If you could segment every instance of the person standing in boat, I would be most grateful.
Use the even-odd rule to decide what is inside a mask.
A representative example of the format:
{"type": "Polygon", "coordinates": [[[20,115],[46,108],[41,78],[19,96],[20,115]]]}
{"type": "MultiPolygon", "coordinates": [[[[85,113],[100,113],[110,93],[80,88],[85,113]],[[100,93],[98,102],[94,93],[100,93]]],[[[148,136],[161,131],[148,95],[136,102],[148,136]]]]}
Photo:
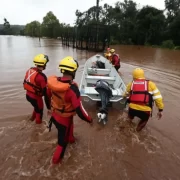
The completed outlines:
{"type": "Polygon", "coordinates": [[[31,117],[30,120],[33,121],[36,119],[36,124],[40,124],[42,123],[43,111],[43,101],[42,96],[44,96],[44,100],[46,104],[47,109],[50,109],[49,99],[48,98],[46,86],[47,84],[47,78],[45,74],[42,71],[46,69],[46,66],[49,60],[48,56],[43,54],[38,54],[40,55],[35,56],[34,61],[33,61],[36,67],[33,67],[27,70],[27,72],[26,72],[23,84],[24,88],[26,91],[26,98],[28,102],[30,102],[34,109],[31,117]]]}
{"type": "Polygon", "coordinates": [[[111,49],[110,52],[112,54],[111,57],[112,60],[111,61],[117,72],[118,72],[118,70],[120,67],[120,59],[119,55],[115,53],[115,49],[111,49]]]}
{"type": "Polygon", "coordinates": [[[55,151],[52,160],[52,164],[56,164],[62,161],[66,148],[68,143],[72,143],[76,141],[73,135],[73,118],[77,113],[80,118],[88,123],[92,124],[93,122],[92,118],[90,117],[83,107],[80,97],[80,92],[77,84],[73,81],[75,77],[76,72],[78,68],[78,62],[74,60],[71,56],[68,56],[61,60],[59,66],[60,72],[64,75],[61,77],[52,76],[48,77],[48,92],[49,96],[51,99],[51,105],[52,109],[47,113],[51,114],[49,125],[50,130],[51,128],[52,123],[55,125],[58,131],[58,144],[55,151]]]}
{"type": "Polygon", "coordinates": [[[124,95],[126,98],[128,95],[128,101],[129,105],[128,116],[131,122],[135,117],[141,118],[140,119],[140,121],[136,129],[137,131],[141,131],[146,125],[148,121],[150,116],[152,115],[152,110],[154,102],[155,100],[155,103],[158,109],[159,110],[157,115],[159,119],[162,117],[162,113],[164,106],[162,96],[155,83],[149,80],[146,80],[145,78],[143,69],[139,68],[135,68],[137,69],[134,69],[132,74],[133,76],[133,81],[128,84],[127,87],[126,91],[124,95]]]}

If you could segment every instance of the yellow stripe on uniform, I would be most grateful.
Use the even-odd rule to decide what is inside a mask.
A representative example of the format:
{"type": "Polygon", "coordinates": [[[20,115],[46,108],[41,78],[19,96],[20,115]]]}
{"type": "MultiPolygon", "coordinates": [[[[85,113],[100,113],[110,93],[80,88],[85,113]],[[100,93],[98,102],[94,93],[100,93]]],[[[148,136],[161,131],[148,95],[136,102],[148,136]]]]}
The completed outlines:
{"type": "Polygon", "coordinates": [[[153,100],[159,99],[163,97],[160,95],[155,95],[157,96],[153,96],[153,100]]]}

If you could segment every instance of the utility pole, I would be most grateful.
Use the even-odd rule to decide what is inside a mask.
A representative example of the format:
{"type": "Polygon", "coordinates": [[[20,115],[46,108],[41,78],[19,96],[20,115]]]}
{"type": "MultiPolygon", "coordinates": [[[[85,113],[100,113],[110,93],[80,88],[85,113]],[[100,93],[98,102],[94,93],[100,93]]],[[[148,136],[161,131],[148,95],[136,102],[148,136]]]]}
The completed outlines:
{"type": "Polygon", "coordinates": [[[96,3],[96,36],[95,49],[99,48],[98,47],[98,39],[99,31],[98,33],[99,29],[98,31],[99,17],[99,0],[97,0],[96,3]]]}
{"type": "Polygon", "coordinates": [[[96,5],[96,14],[97,24],[99,21],[99,0],[97,0],[96,5]]]}

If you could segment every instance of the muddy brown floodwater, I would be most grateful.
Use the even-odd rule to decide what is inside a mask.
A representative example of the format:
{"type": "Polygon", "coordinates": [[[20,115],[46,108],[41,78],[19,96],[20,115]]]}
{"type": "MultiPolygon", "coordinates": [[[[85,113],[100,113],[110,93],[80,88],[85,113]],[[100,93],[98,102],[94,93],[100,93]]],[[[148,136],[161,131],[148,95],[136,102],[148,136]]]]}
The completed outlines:
{"type": "Polygon", "coordinates": [[[25,72],[32,65],[32,60],[35,55],[39,53],[44,53],[48,55],[50,60],[45,71],[46,75],[59,74],[58,68],[58,63],[60,59],[68,55],[72,55],[79,60],[80,65],[76,79],[79,83],[86,59],[94,54],[62,46],[60,41],[44,39],[39,42],[37,38],[20,37],[10,36],[0,36],[0,142],[1,146],[0,157],[0,179],[5,180],[69,180],[73,179],[82,180],[180,180],[180,174],[180,106],[180,51],[174,51],[138,46],[114,46],[120,55],[122,60],[120,72],[125,83],[131,80],[131,73],[133,69],[138,66],[144,67],[147,78],[152,80],[156,83],[164,98],[165,107],[162,120],[157,120],[156,115],[157,111],[154,106],[153,115],[146,128],[140,133],[135,133],[135,125],[137,121],[131,126],[126,122],[127,116],[127,112],[122,110],[117,105],[115,109],[110,109],[109,120],[107,125],[104,128],[96,123],[96,117],[97,109],[92,102],[84,105],[88,112],[95,120],[93,128],[75,116],[75,135],[77,139],[76,144],[69,145],[62,165],[58,165],[53,167],[50,164],[51,158],[56,146],[57,140],[56,138],[57,134],[56,129],[53,125],[51,133],[47,132],[46,123],[49,117],[44,114],[43,124],[37,125],[27,120],[32,108],[26,101],[22,84],[25,72]]]}

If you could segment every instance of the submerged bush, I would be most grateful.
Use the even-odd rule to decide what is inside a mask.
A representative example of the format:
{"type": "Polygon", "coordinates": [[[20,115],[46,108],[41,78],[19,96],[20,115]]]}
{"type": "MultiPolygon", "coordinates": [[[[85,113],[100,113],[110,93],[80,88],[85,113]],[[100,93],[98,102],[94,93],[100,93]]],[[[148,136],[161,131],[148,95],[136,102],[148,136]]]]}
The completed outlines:
{"type": "Polygon", "coordinates": [[[176,50],[180,50],[180,46],[176,46],[175,49],[176,50]]]}
{"type": "Polygon", "coordinates": [[[174,49],[174,44],[172,40],[167,40],[162,42],[162,47],[165,48],[174,49]]]}

